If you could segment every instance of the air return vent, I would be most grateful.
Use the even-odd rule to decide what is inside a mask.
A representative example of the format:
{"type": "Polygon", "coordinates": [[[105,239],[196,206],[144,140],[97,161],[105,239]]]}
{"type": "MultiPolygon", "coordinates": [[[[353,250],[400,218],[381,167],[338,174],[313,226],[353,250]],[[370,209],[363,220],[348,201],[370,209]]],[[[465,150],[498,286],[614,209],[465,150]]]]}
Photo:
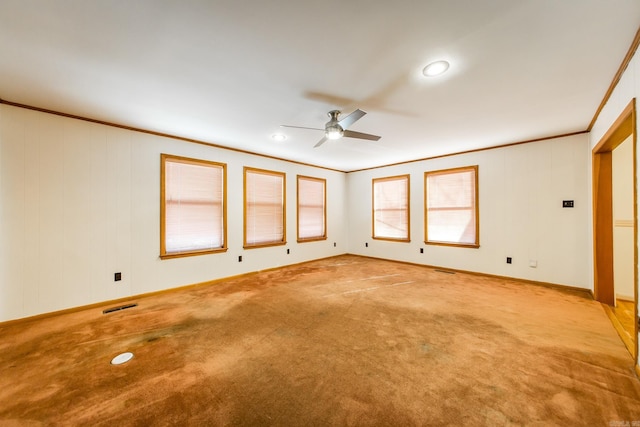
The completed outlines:
{"type": "Polygon", "coordinates": [[[139,304],[135,303],[131,303],[133,304],[128,304],[120,306],[110,308],[103,310],[103,314],[106,314],[131,308],[135,307],[139,304]]]}

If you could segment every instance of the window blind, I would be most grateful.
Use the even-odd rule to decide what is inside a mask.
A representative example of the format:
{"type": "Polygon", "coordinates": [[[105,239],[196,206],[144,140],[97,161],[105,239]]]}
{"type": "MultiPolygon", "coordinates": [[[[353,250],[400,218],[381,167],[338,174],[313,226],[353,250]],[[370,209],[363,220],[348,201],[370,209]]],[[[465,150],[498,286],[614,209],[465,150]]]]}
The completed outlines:
{"type": "Polygon", "coordinates": [[[321,179],[298,176],[297,184],[298,220],[298,240],[320,239],[326,237],[325,224],[325,190],[326,184],[325,180],[321,179]]]}
{"type": "Polygon", "coordinates": [[[426,173],[426,242],[434,242],[473,245],[477,245],[477,203],[476,199],[477,189],[477,167],[472,167],[446,171],[430,172],[426,173]]]}
{"type": "Polygon", "coordinates": [[[279,173],[246,168],[245,173],[245,246],[255,246],[278,243],[284,243],[284,173],[279,173]]]}
{"type": "Polygon", "coordinates": [[[163,255],[185,253],[220,248],[224,247],[224,170],[223,165],[204,163],[169,157],[165,157],[163,162],[164,168],[164,251],[163,255]]]}
{"type": "Polygon", "coordinates": [[[409,236],[409,175],[405,176],[385,178],[373,180],[373,202],[374,206],[373,235],[374,238],[382,238],[408,240],[409,236]]]}

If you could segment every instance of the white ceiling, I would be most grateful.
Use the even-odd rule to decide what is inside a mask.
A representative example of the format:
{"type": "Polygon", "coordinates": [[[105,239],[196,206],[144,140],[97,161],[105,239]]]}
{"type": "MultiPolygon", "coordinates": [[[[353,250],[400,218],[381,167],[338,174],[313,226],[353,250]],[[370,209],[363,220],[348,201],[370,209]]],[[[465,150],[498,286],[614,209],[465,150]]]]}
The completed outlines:
{"type": "Polygon", "coordinates": [[[314,1],[292,0],[173,0],[0,0],[0,99],[56,111],[346,171],[586,130],[640,27],[640,0],[330,0],[314,1]],[[331,108],[349,112],[358,107],[369,113],[349,129],[383,136],[376,142],[345,138],[312,148],[322,136],[322,131],[280,128],[281,124],[323,128],[331,108]],[[452,64],[447,75],[425,79],[420,72],[427,63],[444,58],[452,64]],[[275,143],[269,136],[283,130],[289,139],[275,143]]]}

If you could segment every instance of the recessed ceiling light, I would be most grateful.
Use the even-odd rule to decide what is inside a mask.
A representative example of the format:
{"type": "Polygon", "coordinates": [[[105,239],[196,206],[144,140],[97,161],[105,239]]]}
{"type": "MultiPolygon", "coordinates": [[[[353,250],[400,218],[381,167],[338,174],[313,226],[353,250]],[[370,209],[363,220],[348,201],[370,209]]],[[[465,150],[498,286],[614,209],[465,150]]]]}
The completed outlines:
{"type": "Polygon", "coordinates": [[[276,133],[272,135],[271,134],[271,139],[273,139],[275,141],[283,141],[287,139],[287,136],[281,133],[276,133]]]}
{"type": "Polygon", "coordinates": [[[449,62],[442,60],[433,62],[424,67],[423,71],[423,75],[428,77],[432,77],[440,75],[447,71],[449,67],[449,62]]]}

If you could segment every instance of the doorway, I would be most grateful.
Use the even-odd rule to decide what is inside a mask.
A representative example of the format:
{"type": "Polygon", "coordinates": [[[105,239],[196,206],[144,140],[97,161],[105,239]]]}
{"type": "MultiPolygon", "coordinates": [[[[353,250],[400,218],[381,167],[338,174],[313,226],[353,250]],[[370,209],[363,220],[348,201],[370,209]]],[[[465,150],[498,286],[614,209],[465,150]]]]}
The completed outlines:
{"type": "Polygon", "coordinates": [[[603,137],[593,149],[593,214],[594,236],[594,293],[595,299],[605,305],[605,309],[616,327],[637,364],[638,346],[638,336],[637,311],[638,291],[637,214],[636,141],[636,115],[634,98],[603,137]],[[614,194],[614,161],[613,151],[631,137],[632,146],[633,216],[631,223],[633,238],[632,308],[633,312],[631,321],[621,322],[617,314],[631,317],[629,305],[623,311],[624,304],[617,304],[614,269],[614,228],[615,224],[613,208],[614,194]]]}

